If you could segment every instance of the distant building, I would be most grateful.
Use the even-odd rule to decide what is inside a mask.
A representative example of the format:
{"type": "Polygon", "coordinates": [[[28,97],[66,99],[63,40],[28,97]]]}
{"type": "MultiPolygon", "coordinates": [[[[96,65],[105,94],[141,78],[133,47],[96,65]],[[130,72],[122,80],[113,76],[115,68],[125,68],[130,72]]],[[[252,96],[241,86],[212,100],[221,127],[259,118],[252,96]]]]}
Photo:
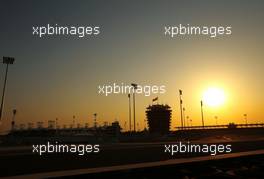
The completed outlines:
{"type": "Polygon", "coordinates": [[[10,143],[28,144],[39,143],[48,142],[46,141],[53,142],[58,141],[67,143],[72,142],[77,142],[81,143],[86,142],[93,142],[91,143],[100,142],[113,142],[118,141],[120,136],[121,128],[118,121],[113,122],[112,125],[102,126],[97,126],[97,128],[85,126],[88,128],[86,128],[80,124],[75,128],[69,128],[65,125],[61,128],[55,127],[55,121],[50,120],[47,127],[42,127],[43,122],[38,122],[34,129],[33,123],[28,123],[28,128],[26,128],[25,124],[21,124],[19,129],[12,130],[6,135],[5,142],[10,143]]]}
{"type": "Polygon", "coordinates": [[[147,120],[149,128],[149,132],[152,133],[166,134],[169,133],[171,120],[171,110],[170,106],[166,105],[154,104],[156,105],[151,105],[147,107],[146,112],[147,120]]]}

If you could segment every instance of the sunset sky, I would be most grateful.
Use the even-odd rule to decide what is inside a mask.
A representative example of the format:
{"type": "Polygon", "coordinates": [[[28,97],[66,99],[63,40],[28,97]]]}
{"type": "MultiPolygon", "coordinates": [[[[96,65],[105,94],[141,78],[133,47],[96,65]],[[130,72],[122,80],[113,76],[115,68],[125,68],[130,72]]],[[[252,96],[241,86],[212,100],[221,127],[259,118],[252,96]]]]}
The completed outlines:
{"type": "MultiPolygon", "coordinates": [[[[9,1],[5,0],[0,2],[0,56],[11,56],[16,58],[14,65],[10,66],[3,119],[0,128],[1,133],[9,130],[12,117],[12,109],[17,109],[16,124],[32,122],[54,120],[58,117],[60,125],[72,123],[72,116],[76,115],[76,123],[86,123],[93,124],[93,113],[98,113],[98,121],[101,125],[105,121],[112,122],[117,118],[123,127],[128,118],[128,95],[114,94],[107,97],[98,94],[98,85],[117,83],[135,83],[143,85],[166,85],[166,94],[158,95],[160,103],[166,103],[172,107],[172,129],[180,124],[179,88],[183,90],[183,102],[186,109],[186,113],[192,120],[193,125],[201,125],[200,104],[204,91],[211,87],[215,87],[223,90],[226,97],[225,103],[216,107],[204,106],[205,120],[206,125],[215,124],[214,116],[218,116],[218,124],[226,124],[230,122],[241,123],[245,122],[243,114],[247,114],[249,123],[264,122],[264,52],[263,48],[264,40],[264,1],[258,0],[231,0],[218,1],[206,0],[199,1],[193,0],[184,1],[122,0],[111,1],[103,0],[77,2],[71,1],[9,1]],[[56,36],[40,38],[32,35],[32,26],[49,24],[85,26],[100,26],[101,32],[99,36],[81,38],[56,36]],[[213,38],[205,36],[184,36],[171,39],[164,36],[164,25],[190,24],[197,26],[232,26],[232,35],[213,38]]],[[[145,109],[157,95],[146,97],[142,95],[137,95],[137,120],[141,129],[144,127],[145,109]]],[[[0,64],[0,91],[1,93],[4,81],[5,66],[0,64]]]]}

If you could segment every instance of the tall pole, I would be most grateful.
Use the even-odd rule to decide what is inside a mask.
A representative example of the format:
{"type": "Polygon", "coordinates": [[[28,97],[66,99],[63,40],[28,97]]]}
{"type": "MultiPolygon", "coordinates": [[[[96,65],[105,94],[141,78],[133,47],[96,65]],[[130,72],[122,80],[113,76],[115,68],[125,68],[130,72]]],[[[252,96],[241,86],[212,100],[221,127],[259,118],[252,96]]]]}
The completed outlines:
{"type": "Polygon", "coordinates": [[[1,104],[0,113],[0,121],[2,119],[2,115],[4,104],[5,91],[6,87],[7,79],[8,69],[9,63],[8,65],[7,63],[6,68],[5,76],[3,89],[2,96],[1,104]]]}
{"type": "Polygon", "coordinates": [[[5,91],[6,89],[7,77],[9,64],[13,64],[15,59],[12,57],[3,57],[3,63],[6,64],[6,69],[4,83],[2,95],[0,110],[0,120],[1,122],[3,112],[4,104],[5,91]]]}
{"type": "Polygon", "coordinates": [[[15,108],[13,111],[13,116],[11,124],[12,129],[11,127],[12,132],[13,131],[15,130],[15,116],[17,112],[17,110],[15,108]]]}
{"type": "Polygon", "coordinates": [[[134,117],[133,115],[134,119],[134,132],[136,132],[136,124],[135,111],[135,90],[133,93],[133,109],[134,117]]]}
{"type": "Polygon", "coordinates": [[[128,97],[129,101],[128,99],[129,105],[129,130],[131,133],[131,96],[132,95],[128,94],[128,97]]]}
{"type": "Polygon", "coordinates": [[[131,85],[133,88],[133,110],[134,116],[133,114],[134,122],[134,132],[136,132],[136,108],[135,110],[136,107],[135,102],[136,104],[135,95],[135,91],[137,88],[137,84],[132,83],[131,85]]]}
{"type": "Polygon", "coordinates": [[[182,90],[179,90],[180,104],[181,120],[181,126],[183,130],[183,111],[182,102],[183,104],[182,99],[182,90]]]}
{"type": "Polygon", "coordinates": [[[201,111],[202,123],[203,129],[204,127],[204,120],[203,107],[203,101],[201,99],[200,103],[201,101],[201,111]]]}

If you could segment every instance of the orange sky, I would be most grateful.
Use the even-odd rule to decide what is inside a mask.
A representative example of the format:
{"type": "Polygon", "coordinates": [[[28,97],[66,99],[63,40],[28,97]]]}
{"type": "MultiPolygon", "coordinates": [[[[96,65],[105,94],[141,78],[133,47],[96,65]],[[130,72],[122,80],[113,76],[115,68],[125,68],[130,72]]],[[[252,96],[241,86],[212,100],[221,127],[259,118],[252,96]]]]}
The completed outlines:
{"type": "MultiPolygon", "coordinates": [[[[16,58],[15,64],[10,67],[3,119],[0,128],[1,132],[9,131],[12,115],[12,109],[17,108],[16,120],[18,124],[32,122],[54,120],[58,118],[60,124],[72,124],[72,115],[76,115],[76,123],[86,123],[93,124],[93,114],[98,112],[98,121],[101,125],[105,121],[111,122],[118,119],[123,127],[128,118],[128,100],[127,95],[111,95],[107,97],[98,94],[98,85],[117,83],[149,85],[166,85],[166,94],[158,95],[160,103],[166,103],[172,107],[172,129],[180,124],[180,112],[178,90],[183,89],[183,97],[186,113],[192,120],[194,125],[201,125],[200,103],[203,93],[207,88],[215,86],[224,90],[227,96],[225,104],[216,109],[204,105],[205,124],[215,124],[214,116],[218,116],[218,124],[226,124],[230,122],[241,123],[245,122],[243,114],[247,114],[249,123],[263,122],[264,90],[263,78],[264,74],[263,48],[264,6],[262,1],[230,1],[213,2],[205,0],[198,3],[197,1],[183,2],[168,1],[161,3],[159,1],[143,4],[138,1],[127,3],[111,3],[104,5],[97,3],[89,4],[85,2],[78,4],[66,3],[62,6],[56,2],[52,7],[44,3],[32,3],[30,7],[22,3],[13,8],[12,3],[7,2],[3,5],[4,9],[0,13],[2,30],[0,34],[0,56],[12,56],[16,58]],[[101,25],[103,34],[95,38],[80,39],[59,37],[42,39],[32,36],[31,31],[32,25],[49,23],[93,25],[101,25]],[[163,36],[164,24],[176,25],[180,23],[198,25],[215,25],[232,26],[232,35],[215,38],[200,36],[189,36],[171,39],[163,36]],[[11,7],[13,15],[7,15],[11,7]]],[[[137,119],[141,130],[144,126],[145,109],[157,95],[146,97],[137,94],[137,119]]],[[[0,85],[2,89],[5,66],[0,64],[0,85]]]]}

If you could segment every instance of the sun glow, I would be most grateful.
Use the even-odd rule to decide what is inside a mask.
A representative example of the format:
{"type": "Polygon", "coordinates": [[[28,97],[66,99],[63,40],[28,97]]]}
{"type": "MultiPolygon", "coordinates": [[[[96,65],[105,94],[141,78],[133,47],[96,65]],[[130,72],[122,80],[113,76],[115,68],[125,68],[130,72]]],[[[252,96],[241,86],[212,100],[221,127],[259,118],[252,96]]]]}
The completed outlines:
{"type": "Polygon", "coordinates": [[[217,107],[223,105],[225,102],[226,98],[225,94],[223,90],[219,88],[211,87],[213,88],[208,88],[203,94],[203,100],[206,105],[213,107],[217,107]]]}

